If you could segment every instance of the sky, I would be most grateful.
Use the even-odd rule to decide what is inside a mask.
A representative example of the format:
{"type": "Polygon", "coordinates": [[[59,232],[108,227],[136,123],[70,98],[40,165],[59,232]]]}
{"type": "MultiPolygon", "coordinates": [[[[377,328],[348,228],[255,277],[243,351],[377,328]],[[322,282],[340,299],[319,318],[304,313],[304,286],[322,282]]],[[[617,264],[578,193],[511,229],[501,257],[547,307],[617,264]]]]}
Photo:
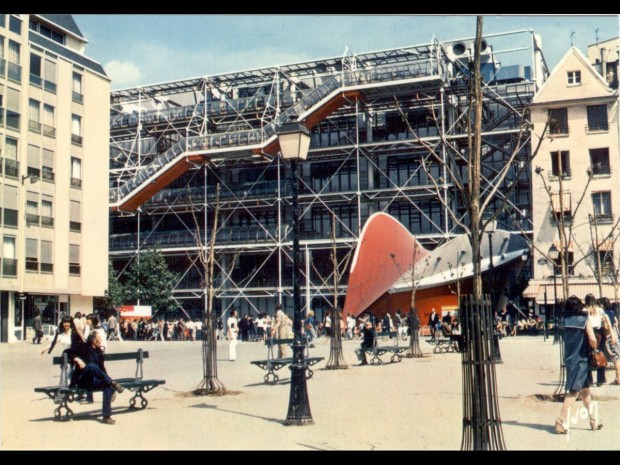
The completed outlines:
{"type": "MultiPolygon", "coordinates": [[[[341,56],[347,46],[353,54],[428,43],[435,37],[442,41],[475,36],[476,18],[470,15],[255,15],[160,14],[138,15],[114,14],[76,14],[73,18],[88,41],[86,55],[102,64],[112,81],[112,90],[229,72],[341,56]]],[[[531,28],[542,37],[542,46],[547,64],[551,70],[568,50],[572,44],[586,54],[588,45],[620,35],[620,17],[616,15],[529,15],[484,16],[483,35],[531,28]]],[[[501,42],[501,37],[489,42],[501,42]]],[[[502,44],[507,47],[517,44],[502,44]]]]}

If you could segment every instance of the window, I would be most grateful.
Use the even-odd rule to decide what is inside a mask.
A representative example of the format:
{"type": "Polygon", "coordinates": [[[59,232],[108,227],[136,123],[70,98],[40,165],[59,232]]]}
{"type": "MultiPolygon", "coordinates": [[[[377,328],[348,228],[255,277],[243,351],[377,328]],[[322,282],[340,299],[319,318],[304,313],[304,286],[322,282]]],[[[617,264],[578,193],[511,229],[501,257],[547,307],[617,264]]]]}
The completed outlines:
{"type": "Polygon", "coordinates": [[[597,266],[600,266],[600,269],[602,277],[615,277],[615,271],[613,259],[613,249],[607,250],[599,249],[598,254],[598,261],[597,266]]]}
{"type": "Polygon", "coordinates": [[[552,216],[552,220],[559,222],[562,215],[565,220],[570,219],[572,212],[572,198],[570,192],[564,191],[561,196],[559,192],[551,193],[552,216]]]}
{"type": "Polygon", "coordinates": [[[7,96],[6,127],[18,130],[20,129],[20,91],[7,87],[7,96]]]}
{"type": "Polygon", "coordinates": [[[568,85],[580,85],[581,83],[581,71],[568,71],[567,74],[567,81],[568,85]]]}
{"type": "Polygon", "coordinates": [[[51,196],[43,194],[41,204],[41,225],[48,227],[53,227],[54,223],[53,214],[53,199],[51,196]]]}
{"type": "Polygon", "coordinates": [[[72,129],[71,140],[73,144],[81,145],[82,143],[81,121],[81,117],[77,115],[72,114],[72,129]]]}
{"type": "Polygon", "coordinates": [[[4,52],[4,37],[0,35],[0,78],[4,78],[5,76],[6,66],[6,62],[4,52]]]}
{"type": "Polygon", "coordinates": [[[8,56],[8,72],[7,77],[11,80],[20,84],[21,80],[20,52],[20,44],[9,39],[8,56]]]}
{"type": "Polygon", "coordinates": [[[42,83],[41,56],[31,53],[30,58],[30,83],[38,87],[42,87],[42,83]]]}
{"type": "Polygon", "coordinates": [[[37,32],[42,35],[56,42],[65,45],[65,35],[63,32],[56,30],[51,27],[41,23],[35,19],[30,19],[30,23],[29,26],[30,30],[37,32]]]}
{"type": "Polygon", "coordinates": [[[21,35],[22,20],[13,15],[9,15],[9,30],[19,35],[21,35]]]}
{"type": "Polygon", "coordinates": [[[41,240],[41,255],[40,272],[53,272],[53,249],[51,241],[47,241],[41,240]]]}
{"type": "Polygon", "coordinates": [[[43,149],[42,160],[42,169],[41,176],[43,180],[53,182],[54,180],[54,152],[47,149],[43,149]]]}
{"type": "Polygon", "coordinates": [[[77,232],[81,232],[81,203],[77,201],[70,201],[70,223],[69,227],[70,231],[77,232]]]}
{"type": "Polygon", "coordinates": [[[0,14],[0,27],[6,28],[6,14],[0,14]]]}
{"type": "Polygon", "coordinates": [[[5,145],[4,172],[5,176],[17,178],[19,169],[19,162],[17,161],[18,151],[18,141],[12,138],[6,137],[5,141],[5,145]]]}
{"type": "Polygon", "coordinates": [[[567,108],[559,108],[557,109],[550,109],[548,114],[549,120],[549,132],[552,134],[569,134],[568,117],[568,112],[567,108]]]}
{"type": "Polygon", "coordinates": [[[592,197],[593,207],[595,219],[599,222],[604,222],[611,221],[613,218],[612,214],[611,195],[611,191],[602,191],[598,192],[593,192],[592,197]]]}
{"type": "Polygon", "coordinates": [[[569,151],[557,151],[555,152],[551,152],[552,175],[558,177],[562,176],[563,178],[571,175],[570,166],[570,155],[569,151]]]}
{"type": "Polygon", "coordinates": [[[80,245],[74,244],[69,244],[69,274],[74,275],[80,275],[80,245]]]}
{"type": "Polygon", "coordinates": [[[17,265],[15,245],[15,237],[7,236],[3,236],[2,261],[2,273],[3,277],[15,277],[17,274],[17,265]]]}
{"type": "Polygon", "coordinates": [[[606,131],[610,128],[608,126],[607,109],[607,104],[601,105],[587,106],[587,131],[606,131]]]}
{"type": "Polygon", "coordinates": [[[26,238],[26,257],[25,269],[29,271],[39,271],[38,248],[38,240],[34,239],[26,238]]]}
{"type": "Polygon", "coordinates": [[[55,108],[48,104],[44,104],[43,119],[42,131],[44,135],[51,137],[55,137],[55,108]]]}
{"type": "Polygon", "coordinates": [[[4,227],[18,227],[18,192],[17,187],[4,184],[2,188],[2,200],[3,198],[2,207],[3,205],[2,214],[2,223],[4,227]]]}
{"type": "Polygon", "coordinates": [[[31,192],[27,192],[26,211],[26,225],[34,225],[38,226],[40,221],[39,212],[39,194],[35,192],[31,192]]]}
{"type": "Polygon", "coordinates": [[[609,159],[609,148],[602,148],[598,149],[589,149],[591,168],[592,166],[592,173],[595,175],[609,175],[611,171],[609,159]]]}
{"type": "Polygon", "coordinates": [[[72,97],[73,101],[77,103],[83,103],[82,84],[82,75],[76,72],[73,72],[73,76],[72,97]]]}
{"type": "Polygon", "coordinates": [[[38,146],[30,145],[28,147],[27,174],[29,176],[34,176],[39,177],[41,176],[40,163],[40,149],[38,146]]]}
{"type": "Polygon", "coordinates": [[[82,183],[81,174],[81,160],[75,157],[71,157],[71,187],[81,188],[81,181],[82,183]]]}
{"type": "Polygon", "coordinates": [[[47,59],[45,61],[45,67],[44,72],[45,70],[44,78],[45,80],[44,85],[44,89],[53,93],[56,93],[57,86],[56,85],[56,63],[47,59]]]}
{"type": "Polygon", "coordinates": [[[40,110],[40,102],[33,99],[29,99],[29,130],[34,132],[41,133],[40,110]]]}
{"type": "MultiPolygon", "coordinates": [[[[566,256],[566,260],[567,270],[569,275],[574,275],[574,255],[572,251],[569,250],[565,252],[566,256]]],[[[561,257],[563,253],[560,251],[557,259],[552,261],[555,263],[554,272],[557,276],[562,274],[561,265],[561,257]]]]}

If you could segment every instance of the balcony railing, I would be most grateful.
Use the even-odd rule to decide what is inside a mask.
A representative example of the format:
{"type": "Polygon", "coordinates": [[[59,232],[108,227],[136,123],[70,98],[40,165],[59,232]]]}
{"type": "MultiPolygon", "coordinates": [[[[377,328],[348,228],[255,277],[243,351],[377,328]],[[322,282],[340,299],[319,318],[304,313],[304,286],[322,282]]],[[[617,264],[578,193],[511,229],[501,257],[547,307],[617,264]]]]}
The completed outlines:
{"type": "Polygon", "coordinates": [[[13,177],[16,178],[18,177],[19,167],[19,162],[15,160],[5,158],[4,161],[4,172],[5,176],[13,177]]]}
{"type": "Polygon", "coordinates": [[[30,131],[38,133],[41,133],[42,128],[42,124],[39,122],[33,120],[29,120],[28,125],[30,131]]]}
{"type": "Polygon", "coordinates": [[[71,187],[80,188],[81,188],[82,182],[82,180],[78,178],[71,177],[71,187]]]}
{"type": "Polygon", "coordinates": [[[30,83],[38,87],[42,87],[42,83],[43,81],[41,77],[33,74],[30,74],[30,83]]]}
{"type": "Polygon", "coordinates": [[[8,79],[18,83],[21,83],[21,66],[18,64],[9,61],[8,64],[8,76],[7,74],[8,79]]]}
{"type": "Polygon", "coordinates": [[[30,259],[27,258],[26,261],[25,265],[25,269],[28,271],[38,271],[39,269],[39,265],[38,261],[30,259]]]}
{"type": "Polygon", "coordinates": [[[81,222],[70,221],[69,230],[73,232],[81,232],[81,222]]]}
{"type": "Polygon", "coordinates": [[[40,270],[41,272],[52,273],[53,271],[53,264],[51,263],[41,263],[40,266],[40,270]]]}
{"type": "Polygon", "coordinates": [[[595,164],[592,168],[592,173],[594,176],[601,175],[610,175],[612,171],[611,172],[611,167],[608,165],[601,165],[595,164]]]}
{"type": "Polygon", "coordinates": [[[83,104],[83,94],[73,91],[72,92],[72,98],[73,102],[80,103],[78,104],[83,104]]]}
{"type": "Polygon", "coordinates": [[[80,265],[78,264],[70,264],[69,267],[69,274],[72,275],[80,275],[81,269],[80,265]]]}
{"type": "Polygon", "coordinates": [[[561,126],[556,126],[550,129],[548,133],[555,135],[567,135],[571,132],[568,125],[563,127],[561,126]]]}
{"type": "Polygon", "coordinates": [[[614,218],[613,214],[609,213],[611,214],[596,214],[594,215],[594,219],[597,224],[609,224],[613,223],[614,218]]]}
{"type": "Polygon", "coordinates": [[[4,78],[5,77],[6,69],[6,60],[2,58],[0,58],[0,78],[4,78]]]}
{"type": "Polygon", "coordinates": [[[56,128],[45,124],[43,124],[42,127],[42,131],[45,136],[51,137],[55,137],[56,133],[56,128]]]}
{"type": "Polygon", "coordinates": [[[26,213],[26,223],[29,225],[37,225],[37,227],[40,223],[40,216],[37,214],[30,213],[26,213]]]}
{"type": "Polygon", "coordinates": [[[0,107],[0,127],[4,127],[4,108],[2,107],[0,107]]]}
{"type": "Polygon", "coordinates": [[[83,138],[82,137],[82,136],[74,134],[71,134],[71,142],[74,144],[78,145],[82,145],[83,138]]]}
{"type": "Polygon", "coordinates": [[[53,227],[54,225],[54,218],[45,216],[41,216],[41,226],[49,227],[53,227]]]}
{"type": "Polygon", "coordinates": [[[55,176],[54,172],[49,169],[50,168],[43,167],[41,174],[41,178],[44,180],[48,181],[53,182],[55,178],[55,176]]]}
{"type": "Polygon", "coordinates": [[[2,273],[3,277],[15,277],[17,274],[17,260],[15,259],[3,258],[2,261],[2,273]]]}
{"type": "Polygon", "coordinates": [[[609,125],[607,121],[603,122],[597,123],[590,125],[586,125],[585,127],[586,133],[593,132],[601,132],[608,131],[609,129],[609,125]]]}
{"type": "Polygon", "coordinates": [[[57,84],[53,82],[49,81],[45,80],[47,81],[44,81],[44,89],[52,93],[56,93],[57,89],[57,84]]]}

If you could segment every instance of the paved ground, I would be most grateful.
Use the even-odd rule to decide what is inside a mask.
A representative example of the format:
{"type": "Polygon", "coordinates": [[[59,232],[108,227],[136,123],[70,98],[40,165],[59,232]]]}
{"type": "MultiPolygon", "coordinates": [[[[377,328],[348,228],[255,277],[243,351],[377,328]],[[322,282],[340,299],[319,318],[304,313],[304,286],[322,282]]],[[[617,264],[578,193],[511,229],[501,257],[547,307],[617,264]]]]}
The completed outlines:
{"type": "MultiPolygon", "coordinates": [[[[219,379],[235,394],[221,397],[195,397],[187,395],[202,378],[200,342],[110,342],[109,352],[118,352],[146,348],[152,357],[145,361],[145,377],[164,378],[166,383],[148,394],[149,402],[147,410],[127,411],[128,391],[119,395],[113,406],[116,426],[100,424],[101,393],[95,394],[95,405],[72,404],[78,418],[70,422],[54,422],[52,413],[54,406],[51,400],[33,391],[34,387],[53,385],[58,382],[58,367],[52,367],[50,355],[39,356],[41,346],[26,344],[0,344],[0,448],[4,450],[83,449],[83,438],[106,438],[100,441],[89,441],[89,448],[130,450],[135,449],[161,450],[224,449],[278,450],[282,449],[357,450],[397,449],[414,450],[459,450],[461,438],[462,399],[460,354],[432,354],[429,343],[420,341],[426,356],[421,359],[404,359],[401,363],[378,366],[358,366],[353,351],[360,341],[344,341],[344,356],[351,367],[347,370],[324,370],[325,361],[314,367],[315,375],[308,383],[310,403],[315,424],[303,427],[286,427],[282,423],[287,413],[290,385],[288,368],[282,369],[282,383],[274,386],[262,384],[263,371],[248,362],[267,356],[263,343],[239,343],[237,362],[227,362],[227,342],[219,343],[219,379]]],[[[501,350],[504,363],[497,366],[499,401],[506,447],[510,450],[547,450],[620,449],[620,387],[606,385],[593,389],[604,428],[596,433],[589,430],[587,420],[578,418],[568,437],[554,434],[553,425],[561,404],[537,399],[536,394],[552,395],[558,375],[558,346],[539,337],[520,336],[501,340],[501,350]]],[[[116,362],[107,366],[113,376],[132,376],[134,362],[116,362]]],[[[329,344],[323,338],[310,355],[329,356],[329,344]]],[[[613,372],[608,370],[607,379],[613,380],[613,372]]]]}

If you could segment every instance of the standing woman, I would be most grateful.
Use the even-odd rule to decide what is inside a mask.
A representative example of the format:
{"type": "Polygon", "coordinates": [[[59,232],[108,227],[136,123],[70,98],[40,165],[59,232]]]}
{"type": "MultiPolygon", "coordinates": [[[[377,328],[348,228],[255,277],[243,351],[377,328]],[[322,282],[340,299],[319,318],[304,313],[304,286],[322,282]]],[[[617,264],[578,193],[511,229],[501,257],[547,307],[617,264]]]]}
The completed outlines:
{"type": "Polygon", "coordinates": [[[620,347],[618,339],[618,334],[615,328],[616,325],[615,320],[616,318],[610,302],[608,298],[603,297],[598,300],[599,307],[603,308],[603,324],[605,336],[605,342],[603,346],[606,358],[613,363],[615,371],[615,380],[609,384],[611,385],[620,385],[620,347]]]}
{"type": "MultiPolygon", "coordinates": [[[[598,304],[593,294],[588,294],[585,298],[585,304],[588,314],[588,318],[592,325],[597,343],[597,349],[602,351],[605,347],[606,338],[604,333],[603,324],[603,309],[598,304]]],[[[606,375],[605,373],[606,367],[596,368],[597,378],[596,386],[600,386],[606,383],[606,375]]],[[[592,375],[590,371],[589,377],[589,381],[592,382],[592,375]]]]}
{"type": "Polygon", "coordinates": [[[79,342],[83,342],[85,340],[82,332],[76,328],[73,317],[69,315],[63,316],[50,346],[42,351],[41,356],[46,352],[50,354],[58,342],[62,345],[63,351],[67,349],[75,349],[79,342]]]}
{"type": "Polygon", "coordinates": [[[238,341],[238,334],[239,330],[238,325],[237,310],[233,309],[231,312],[231,316],[227,319],[227,337],[230,342],[229,347],[229,361],[236,361],[236,349],[238,341]]]}
{"type": "Polygon", "coordinates": [[[560,415],[555,423],[555,432],[559,434],[566,434],[568,430],[567,420],[569,410],[575,403],[578,393],[581,393],[581,399],[590,416],[589,422],[592,430],[599,430],[604,425],[597,423],[597,419],[592,417],[590,407],[592,400],[590,393],[588,377],[589,369],[588,352],[588,344],[591,349],[596,349],[597,344],[591,321],[583,311],[583,304],[579,298],[572,296],[566,300],[562,329],[564,345],[564,353],[566,369],[566,383],[565,388],[568,392],[565,397],[560,415]]]}

